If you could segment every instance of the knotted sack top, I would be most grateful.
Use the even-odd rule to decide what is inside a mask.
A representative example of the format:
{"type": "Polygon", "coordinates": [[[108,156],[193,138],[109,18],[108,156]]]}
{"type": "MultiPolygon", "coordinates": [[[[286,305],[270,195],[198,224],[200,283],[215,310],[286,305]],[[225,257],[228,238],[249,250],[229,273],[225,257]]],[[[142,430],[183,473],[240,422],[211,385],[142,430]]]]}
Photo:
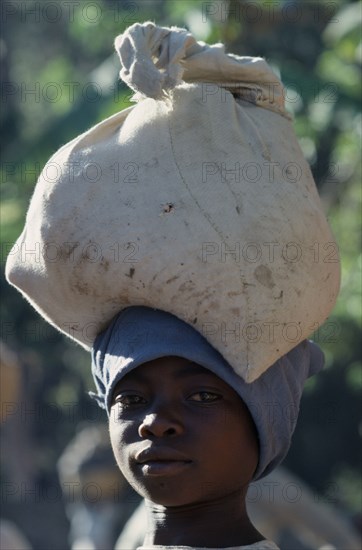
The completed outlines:
{"type": "Polygon", "coordinates": [[[215,347],[246,382],[251,382],[324,322],[333,307],[339,288],[339,261],[336,245],[326,220],[308,164],[303,157],[285,108],[281,83],[263,59],[226,54],[222,44],[210,46],[198,42],[184,29],[158,27],[149,22],[132,26],[115,41],[122,65],[121,78],[135,91],[137,104],[107,119],[61,148],[47,163],[37,183],[23,231],[7,260],[7,277],[48,321],[89,350],[96,336],[124,307],[142,305],[170,312],[195,327],[215,347]]]}

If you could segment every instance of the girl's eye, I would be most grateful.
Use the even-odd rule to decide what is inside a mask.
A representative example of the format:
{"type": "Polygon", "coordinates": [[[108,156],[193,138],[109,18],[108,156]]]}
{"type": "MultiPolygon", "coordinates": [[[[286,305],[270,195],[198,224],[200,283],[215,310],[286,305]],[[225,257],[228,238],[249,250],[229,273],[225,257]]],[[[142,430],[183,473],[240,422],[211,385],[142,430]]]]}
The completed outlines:
{"type": "Polygon", "coordinates": [[[212,402],[221,399],[221,396],[212,392],[206,391],[201,391],[196,393],[191,396],[191,400],[201,402],[212,402]]]}
{"type": "Polygon", "coordinates": [[[138,395],[132,395],[120,394],[115,398],[115,402],[118,404],[122,405],[122,407],[129,407],[133,405],[137,405],[145,403],[145,399],[142,397],[138,395]]]}

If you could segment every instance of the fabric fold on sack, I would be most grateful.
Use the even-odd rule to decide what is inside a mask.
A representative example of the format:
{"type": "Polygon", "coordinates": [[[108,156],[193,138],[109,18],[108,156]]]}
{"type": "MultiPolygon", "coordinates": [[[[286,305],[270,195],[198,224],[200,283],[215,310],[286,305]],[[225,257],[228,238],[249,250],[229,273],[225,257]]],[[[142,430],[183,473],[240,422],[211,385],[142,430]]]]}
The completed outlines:
{"type": "Polygon", "coordinates": [[[243,57],[225,53],[225,46],[220,43],[211,46],[197,41],[187,30],[176,27],[159,27],[150,21],[142,24],[136,23],[115,39],[115,47],[120,59],[122,67],[120,77],[135,93],[133,100],[138,101],[147,97],[161,100],[168,91],[183,82],[204,82],[209,84],[209,89],[205,88],[205,93],[217,93],[217,88],[210,85],[215,84],[237,94],[239,98],[276,112],[287,118],[291,118],[284,105],[284,90],[280,81],[263,58],[243,57]]]}

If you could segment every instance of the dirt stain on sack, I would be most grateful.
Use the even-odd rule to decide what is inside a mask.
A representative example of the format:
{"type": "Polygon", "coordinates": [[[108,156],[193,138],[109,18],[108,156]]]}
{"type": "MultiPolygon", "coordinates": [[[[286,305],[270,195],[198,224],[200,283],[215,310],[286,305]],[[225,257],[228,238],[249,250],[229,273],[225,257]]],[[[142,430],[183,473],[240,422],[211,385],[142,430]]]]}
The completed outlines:
{"type": "Polygon", "coordinates": [[[167,204],[163,205],[163,213],[169,213],[173,211],[174,209],[174,205],[171,203],[165,203],[167,204]]]}
{"type": "Polygon", "coordinates": [[[100,263],[100,264],[105,271],[108,271],[109,269],[110,264],[109,260],[108,260],[102,256],[100,263]]]}
{"type": "Polygon", "coordinates": [[[135,268],[131,267],[133,268],[130,268],[128,275],[127,273],[126,276],[132,279],[134,275],[135,271],[135,268]]]}
{"type": "Polygon", "coordinates": [[[274,299],[281,300],[283,299],[283,290],[281,290],[279,295],[274,297],[274,299]]]}
{"type": "Polygon", "coordinates": [[[238,291],[229,291],[228,293],[227,291],[227,296],[232,298],[233,297],[240,296],[240,292],[238,291]]]}
{"type": "Polygon", "coordinates": [[[172,277],[167,280],[166,279],[166,284],[171,284],[169,283],[173,282],[179,278],[179,277],[180,276],[176,275],[172,277]]]}
{"type": "Polygon", "coordinates": [[[73,290],[76,293],[80,295],[88,296],[92,296],[94,298],[98,298],[99,296],[98,290],[86,281],[77,279],[75,279],[71,286],[73,290]]]}
{"type": "Polygon", "coordinates": [[[254,275],[258,282],[264,286],[270,289],[274,287],[275,286],[270,269],[267,266],[263,265],[259,265],[254,271],[254,275]]]}
{"type": "Polygon", "coordinates": [[[62,246],[61,251],[61,258],[65,260],[72,259],[74,250],[76,249],[79,244],[79,242],[74,242],[76,243],[69,243],[70,246],[67,248],[65,248],[65,244],[69,244],[67,243],[66,243],[62,246]]]}

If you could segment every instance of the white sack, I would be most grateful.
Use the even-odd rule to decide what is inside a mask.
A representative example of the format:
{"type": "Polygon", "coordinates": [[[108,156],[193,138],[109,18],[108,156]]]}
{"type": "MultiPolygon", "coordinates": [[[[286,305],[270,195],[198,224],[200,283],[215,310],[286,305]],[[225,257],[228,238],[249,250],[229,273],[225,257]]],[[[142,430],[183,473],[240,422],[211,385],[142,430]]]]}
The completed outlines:
{"type": "Polygon", "coordinates": [[[308,164],[303,157],[284,106],[282,85],[263,59],[225,55],[223,45],[208,46],[197,42],[184,29],[163,29],[150,23],[134,25],[115,42],[123,65],[121,76],[137,93],[138,104],[107,119],[61,148],[48,162],[39,179],[28,212],[25,227],[7,260],[7,277],[48,321],[89,349],[95,337],[118,311],[130,305],[146,305],[173,313],[198,329],[248,383],[254,379],[324,322],[333,307],[339,288],[339,263],[337,247],[326,220],[308,164]]]}

